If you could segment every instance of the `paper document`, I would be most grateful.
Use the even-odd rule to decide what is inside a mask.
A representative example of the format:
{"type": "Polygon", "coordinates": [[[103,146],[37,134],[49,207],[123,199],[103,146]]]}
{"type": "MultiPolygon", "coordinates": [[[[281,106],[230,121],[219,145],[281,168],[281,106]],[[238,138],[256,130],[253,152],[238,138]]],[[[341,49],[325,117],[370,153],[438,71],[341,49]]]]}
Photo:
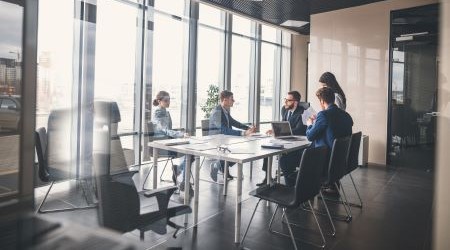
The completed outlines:
{"type": "Polygon", "coordinates": [[[310,106],[308,109],[304,110],[303,114],[302,115],[302,121],[304,125],[306,125],[308,118],[312,116],[316,116],[317,114],[317,112],[310,106]]]}

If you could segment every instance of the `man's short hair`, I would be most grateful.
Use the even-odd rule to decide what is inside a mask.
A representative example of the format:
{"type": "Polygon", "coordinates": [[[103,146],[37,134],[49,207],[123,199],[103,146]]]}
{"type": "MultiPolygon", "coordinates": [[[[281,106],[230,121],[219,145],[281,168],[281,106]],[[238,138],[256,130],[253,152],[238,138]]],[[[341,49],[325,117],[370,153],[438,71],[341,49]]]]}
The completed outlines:
{"type": "Polygon", "coordinates": [[[220,94],[220,100],[223,101],[223,100],[232,96],[233,96],[233,93],[232,92],[227,90],[223,90],[220,94]]]}
{"type": "Polygon", "coordinates": [[[318,99],[323,101],[328,104],[333,104],[335,101],[335,94],[333,90],[331,88],[327,87],[322,87],[324,88],[319,88],[316,93],[316,95],[318,98],[318,99]]]}
{"type": "Polygon", "coordinates": [[[301,99],[301,94],[297,91],[292,91],[288,92],[288,95],[292,95],[294,99],[294,100],[299,102],[301,99]]]}

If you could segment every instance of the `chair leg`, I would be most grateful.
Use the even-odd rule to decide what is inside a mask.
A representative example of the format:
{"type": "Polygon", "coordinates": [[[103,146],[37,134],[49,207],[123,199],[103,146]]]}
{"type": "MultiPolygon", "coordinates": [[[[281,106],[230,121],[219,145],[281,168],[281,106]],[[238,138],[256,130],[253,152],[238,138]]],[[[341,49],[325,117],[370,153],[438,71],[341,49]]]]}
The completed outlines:
{"type": "Polygon", "coordinates": [[[94,205],[91,205],[80,207],[66,208],[60,209],[42,210],[42,207],[46,200],[55,182],[56,181],[52,181],[49,188],[48,189],[44,198],[40,204],[38,208],[35,213],[46,213],[61,212],[68,211],[81,210],[86,209],[95,208],[98,206],[94,205]]]}
{"type": "Polygon", "coordinates": [[[350,176],[352,183],[356,192],[360,203],[358,204],[349,204],[352,205],[356,205],[354,206],[358,207],[362,208],[363,206],[362,200],[360,196],[359,192],[356,186],[353,178],[351,174],[352,173],[347,174],[350,176]]]}
{"type": "Polygon", "coordinates": [[[324,198],[321,189],[319,192],[321,198],[327,214],[331,225],[332,226],[332,230],[331,235],[334,236],[336,235],[336,231],[335,226],[330,213],[327,205],[324,198]]]}
{"type": "Polygon", "coordinates": [[[249,176],[250,180],[252,180],[253,166],[253,162],[250,162],[250,171],[249,176]]]}
{"type": "Polygon", "coordinates": [[[277,211],[279,209],[279,205],[277,204],[276,208],[272,216],[270,221],[268,230],[273,233],[274,232],[271,227],[272,227],[273,222],[277,211]]]}
{"type": "MultiPolygon", "coordinates": [[[[322,238],[322,245],[319,247],[324,248],[326,244],[325,238],[320,225],[317,219],[316,215],[312,206],[311,202],[308,199],[308,203],[310,207],[315,220],[322,238]]],[[[286,219],[287,221],[287,216],[286,219]]]]}
{"type": "Polygon", "coordinates": [[[285,215],[285,217],[288,228],[291,239],[294,246],[294,248],[295,250],[299,249],[297,247],[296,241],[293,234],[288,218],[287,214],[286,213],[286,208],[283,208],[283,212],[285,215]]]}
{"type": "Polygon", "coordinates": [[[240,245],[242,249],[243,245],[243,244],[245,240],[247,234],[252,221],[258,206],[261,200],[262,199],[259,199],[256,205],[251,217],[248,225],[245,232],[241,242],[240,245]]]}
{"type": "Polygon", "coordinates": [[[348,200],[345,193],[344,188],[343,190],[342,185],[339,180],[340,188],[336,182],[335,185],[335,186],[339,194],[339,197],[344,206],[344,208],[347,214],[347,218],[346,221],[349,222],[352,220],[351,209],[349,205],[348,204],[348,200]],[[344,197],[344,199],[341,198],[344,197]],[[342,195],[341,193],[342,190],[342,195]]]}
{"type": "Polygon", "coordinates": [[[169,161],[170,159],[170,161],[173,167],[173,163],[172,158],[170,158],[168,159],[167,159],[164,166],[160,176],[160,181],[163,182],[169,182],[169,180],[166,180],[162,178],[163,176],[169,161]]]}

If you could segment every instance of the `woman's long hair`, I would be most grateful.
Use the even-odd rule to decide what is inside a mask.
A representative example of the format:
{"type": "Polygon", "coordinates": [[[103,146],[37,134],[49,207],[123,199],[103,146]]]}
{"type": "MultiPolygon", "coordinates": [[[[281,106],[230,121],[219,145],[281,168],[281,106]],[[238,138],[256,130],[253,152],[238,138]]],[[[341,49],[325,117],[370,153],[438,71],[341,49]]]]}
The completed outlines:
{"type": "Polygon", "coordinates": [[[346,98],[344,93],[338,82],[337,82],[336,78],[333,73],[329,72],[326,72],[322,74],[319,80],[319,82],[324,84],[340,95],[341,95],[343,99],[344,105],[346,105],[346,98]]]}
{"type": "Polygon", "coordinates": [[[159,101],[163,100],[165,98],[170,98],[170,96],[168,92],[164,91],[159,91],[157,95],[156,94],[156,98],[153,101],[153,106],[157,106],[159,105],[159,101]]]}

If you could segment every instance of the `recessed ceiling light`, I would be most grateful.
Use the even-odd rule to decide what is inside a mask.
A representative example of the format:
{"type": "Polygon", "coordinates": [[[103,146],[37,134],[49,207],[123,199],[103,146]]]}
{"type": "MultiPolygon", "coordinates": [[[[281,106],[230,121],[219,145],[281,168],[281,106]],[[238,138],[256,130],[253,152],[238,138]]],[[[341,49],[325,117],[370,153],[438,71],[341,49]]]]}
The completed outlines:
{"type": "Polygon", "coordinates": [[[280,24],[281,26],[294,27],[301,27],[309,23],[310,22],[304,21],[292,20],[288,20],[280,24]]]}

